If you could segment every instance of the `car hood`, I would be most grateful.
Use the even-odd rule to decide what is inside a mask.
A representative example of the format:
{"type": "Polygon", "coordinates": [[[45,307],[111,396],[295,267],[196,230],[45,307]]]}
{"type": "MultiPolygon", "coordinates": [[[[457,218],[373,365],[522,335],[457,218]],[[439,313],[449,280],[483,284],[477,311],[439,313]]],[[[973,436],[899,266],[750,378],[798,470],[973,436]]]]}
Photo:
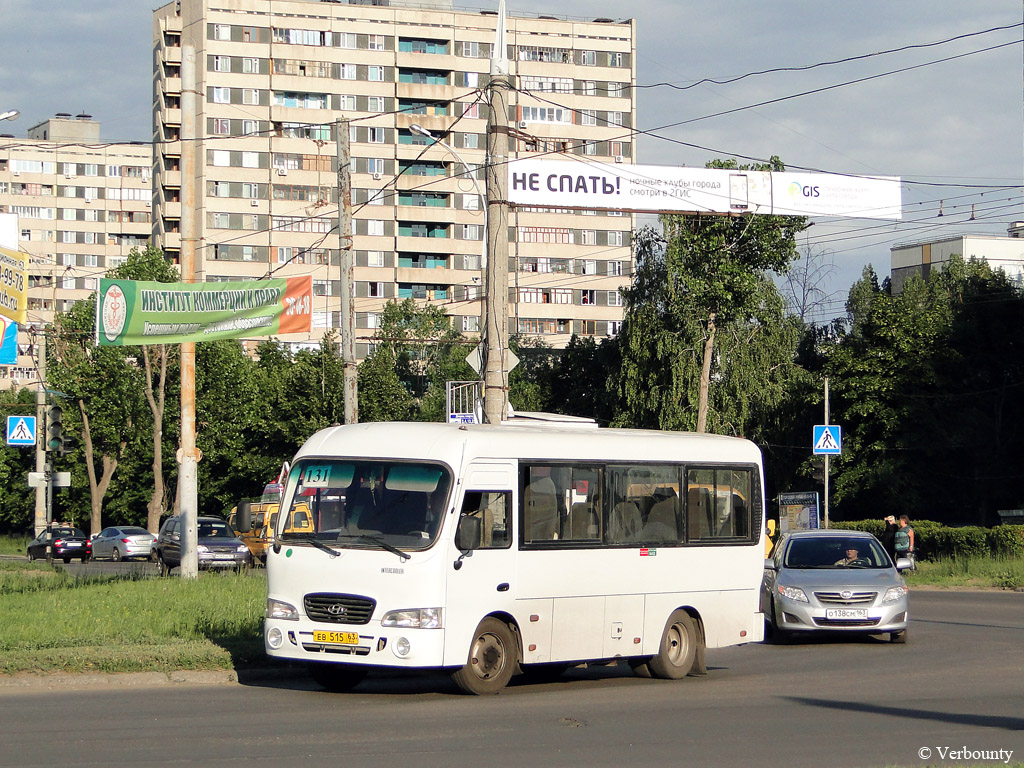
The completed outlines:
{"type": "Polygon", "coordinates": [[[856,588],[882,589],[903,584],[905,580],[893,569],[869,569],[847,568],[812,569],[791,569],[783,568],[778,572],[777,581],[790,586],[816,588],[837,588],[841,587],[856,588]]]}

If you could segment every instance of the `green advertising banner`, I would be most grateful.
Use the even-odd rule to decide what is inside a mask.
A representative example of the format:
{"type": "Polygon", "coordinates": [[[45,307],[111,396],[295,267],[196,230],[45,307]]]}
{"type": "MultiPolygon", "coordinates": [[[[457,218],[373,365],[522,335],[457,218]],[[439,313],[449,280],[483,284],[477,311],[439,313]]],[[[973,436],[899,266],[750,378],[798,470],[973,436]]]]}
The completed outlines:
{"type": "Polygon", "coordinates": [[[209,341],[221,339],[311,332],[312,277],[301,277],[248,281],[208,283],[170,283],[101,279],[97,309],[97,344],[102,345],[137,345],[209,341]]]}

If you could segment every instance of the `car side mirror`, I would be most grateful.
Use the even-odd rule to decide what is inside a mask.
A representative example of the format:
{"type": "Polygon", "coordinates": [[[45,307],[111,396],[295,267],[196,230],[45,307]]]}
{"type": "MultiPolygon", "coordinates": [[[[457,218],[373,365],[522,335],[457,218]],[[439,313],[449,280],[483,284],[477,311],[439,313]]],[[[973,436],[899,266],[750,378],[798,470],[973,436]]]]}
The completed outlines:
{"type": "Polygon", "coordinates": [[[767,558],[764,562],[764,570],[776,570],[776,565],[773,558],[767,558]]]}
{"type": "Polygon", "coordinates": [[[179,541],[180,539],[180,534],[178,533],[173,533],[171,538],[175,541],[179,541]]]}
{"type": "Polygon", "coordinates": [[[901,557],[896,560],[895,566],[898,571],[913,570],[914,568],[913,562],[908,558],[901,557]]]}

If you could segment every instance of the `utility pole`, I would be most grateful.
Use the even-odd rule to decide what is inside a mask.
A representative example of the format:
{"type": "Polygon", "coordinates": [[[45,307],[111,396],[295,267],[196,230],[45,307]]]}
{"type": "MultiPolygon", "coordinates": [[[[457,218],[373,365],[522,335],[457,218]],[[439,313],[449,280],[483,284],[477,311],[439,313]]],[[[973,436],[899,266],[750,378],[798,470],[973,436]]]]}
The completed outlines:
{"type": "MultiPolygon", "coordinates": [[[[198,509],[198,493],[195,404],[195,342],[181,343],[181,433],[179,457],[179,480],[181,555],[180,572],[183,579],[196,579],[198,575],[197,527],[198,509]]],[[[180,254],[181,280],[186,283],[195,282],[196,234],[196,106],[197,102],[195,48],[190,42],[182,45],[181,134],[181,247],[180,254]]]]}
{"type": "Polygon", "coordinates": [[[487,131],[487,150],[485,163],[487,208],[487,254],[485,297],[485,331],[484,412],[486,423],[499,424],[507,413],[508,391],[507,357],[508,341],[508,261],[509,257],[507,179],[507,164],[509,159],[508,122],[509,96],[512,90],[505,29],[505,2],[499,0],[496,35],[490,63],[490,79],[487,87],[489,108],[487,131]]]}
{"type": "Polygon", "coordinates": [[[339,119],[335,124],[337,166],[338,222],[340,282],[340,303],[339,318],[341,355],[343,366],[343,386],[344,420],[346,424],[358,423],[358,385],[355,349],[355,318],[353,296],[353,284],[354,270],[352,244],[351,179],[349,121],[339,119]]]}
{"type": "MultiPolygon", "coordinates": [[[[823,482],[823,499],[824,521],[824,528],[829,528],[829,466],[830,456],[826,453],[823,457],[824,461],[823,482]]],[[[829,426],[829,380],[827,376],[824,379],[824,424],[829,426]]]]}
{"type": "MultiPolygon", "coordinates": [[[[44,474],[46,459],[44,447],[46,438],[45,424],[46,402],[46,337],[45,328],[38,333],[37,355],[38,386],[36,393],[36,413],[37,437],[35,459],[35,472],[44,474]]],[[[37,485],[35,491],[34,527],[36,536],[47,528],[47,488],[37,485]]]]}

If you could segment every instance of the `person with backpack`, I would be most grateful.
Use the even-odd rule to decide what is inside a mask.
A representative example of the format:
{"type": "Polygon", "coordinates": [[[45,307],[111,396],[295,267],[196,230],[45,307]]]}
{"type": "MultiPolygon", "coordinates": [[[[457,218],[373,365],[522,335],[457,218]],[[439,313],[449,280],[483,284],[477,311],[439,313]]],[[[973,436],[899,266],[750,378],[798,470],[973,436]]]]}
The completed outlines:
{"type": "Polygon", "coordinates": [[[914,530],[909,524],[909,519],[907,515],[901,515],[899,519],[898,528],[895,533],[894,539],[896,558],[909,558],[916,568],[915,559],[915,543],[914,530]]]}

